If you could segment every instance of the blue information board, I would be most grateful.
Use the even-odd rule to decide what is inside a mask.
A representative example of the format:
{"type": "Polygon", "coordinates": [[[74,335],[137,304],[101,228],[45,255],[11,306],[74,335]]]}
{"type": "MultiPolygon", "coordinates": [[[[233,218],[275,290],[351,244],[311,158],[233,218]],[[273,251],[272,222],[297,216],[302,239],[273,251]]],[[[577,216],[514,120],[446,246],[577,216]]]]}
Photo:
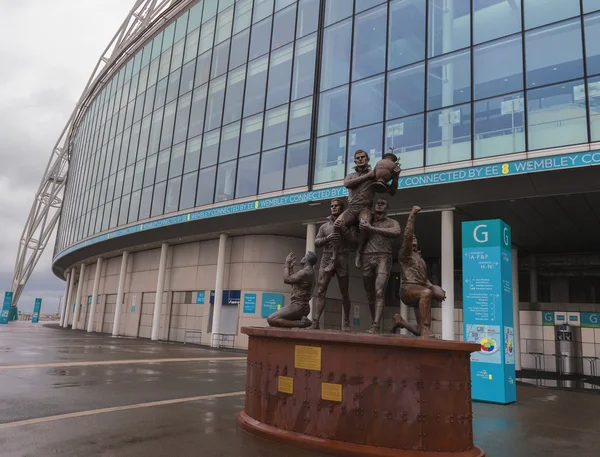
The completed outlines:
{"type": "Polygon", "coordinates": [[[554,326],[555,324],[555,316],[553,311],[546,311],[542,313],[542,317],[543,325],[546,326],[554,326]]]}
{"type": "Polygon", "coordinates": [[[262,293],[261,316],[264,317],[268,317],[276,311],[283,307],[283,294],[279,293],[262,293]]]}
{"type": "Polygon", "coordinates": [[[256,310],[256,297],[257,297],[255,293],[245,293],[244,296],[243,309],[243,313],[248,314],[255,314],[256,310]]]}
{"type": "Polygon", "coordinates": [[[501,220],[486,220],[462,223],[463,294],[464,312],[464,329],[465,341],[478,343],[481,347],[480,351],[471,354],[472,398],[476,400],[505,404],[516,402],[514,326],[512,291],[511,231],[509,226],[501,220]]]}
{"type": "Polygon", "coordinates": [[[42,299],[40,298],[36,298],[34,303],[34,307],[32,317],[32,323],[38,323],[41,307],[42,299]]]}
{"type": "MultiPolygon", "coordinates": [[[[222,305],[239,305],[241,301],[241,290],[222,290],[222,305]]],[[[210,290],[210,305],[214,305],[215,290],[210,290]]]]}
{"type": "Polygon", "coordinates": [[[585,312],[581,312],[580,315],[581,323],[581,327],[588,328],[600,328],[600,313],[585,312]]]}
{"type": "Polygon", "coordinates": [[[197,291],[196,296],[196,304],[204,304],[205,296],[205,291],[197,291]]]}
{"type": "Polygon", "coordinates": [[[9,319],[9,315],[10,309],[12,302],[13,292],[5,292],[4,300],[2,310],[0,316],[0,324],[7,324],[9,319]]]}

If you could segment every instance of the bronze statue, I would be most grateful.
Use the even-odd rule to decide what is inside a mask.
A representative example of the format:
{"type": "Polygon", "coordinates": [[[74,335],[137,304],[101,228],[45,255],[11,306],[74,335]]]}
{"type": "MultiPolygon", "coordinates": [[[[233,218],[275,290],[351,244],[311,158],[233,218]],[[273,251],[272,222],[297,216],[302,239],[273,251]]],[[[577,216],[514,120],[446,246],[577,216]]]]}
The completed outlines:
{"type": "Polygon", "coordinates": [[[414,308],[417,321],[417,328],[407,322],[398,314],[394,314],[394,325],[391,333],[395,333],[398,328],[405,328],[416,336],[433,337],[431,329],[431,299],[442,301],[447,297],[445,291],[440,287],[432,284],[427,277],[427,267],[418,248],[417,238],[414,234],[414,227],[416,215],[420,212],[421,208],[414,206],[409,216],[404,234],[402,246],[399,253],[399,260],[401,267],[401,285],[400,292],[401,300],[409,307],[414,308]]]}
{"type": "Polygon", "coordinates": [[[345,203],[343,199],[331,199],[330,208],[331,214],[328,221],[320,227],[315,240],[315,247],[323,247],[323,251],[317,281],[317,292],[314,304],[316,311],[313,315],[312,329],[319,329],[319,320],[325,308],[325,295],[331,280],[336,274],[342,299],[343,317],[342,331],[350,331],[349,317],[351,304],[349,294],[349,248],[355,248],[357,241],[356,231],[355,227],[347,228],[341,233],[334,229],[334,224],[345,209],[345,203]],[[337,257],[333,258],[333,251],[337,249],[337,257]]]}
{"type": "Polygon", "coordinates": [[[380,197],[375,204],[374,215],[372,224],[367,220],[360,221],[360,232],[366,235],[366,243],[364,249],[363,283],[367,294],[372,321],[372,326],[368,333],[379,333],[385,300],[385,292],[392,264],[392,248],[394,239],[402,235],[399,222],[387,217],[388,203],[386,199],[380,197]]]}
{"type": "Polygon", "coordinates": [[[295,265],[295,256],[292,252],[286,257],[284,271],[284,284],[292,284],[291,303],[287,306],[283,307],[268,317],[267,321],[270,326],[277,327],[296,328],[294,327],[304,328],[308,327],[312,324],[311,320],[307,317],[310,312],[310,306],[309,302],[312,296],[314,285],[314,266],[317,260],[316,254],[311,251],[307,251],[306,255],[301,260],[301,264],[303,268],[294,274],[293,269],[295,265]]]}
{"type": "MultiPolygon", "coordinates": [[[[368,154],[363,150],[359,149],[354,153],[355,171],[345,176],[344,185],[348,190],[348,208],[335,220],[334,227],[339,233],[345,233],[348,227],[370,221],[372,217],[371,210],[373,203],[375,192],[380,191],[382,185],[378,180],[376,172],[370,167],[368,154]]],[[[355,263],[358,269],[363,267],[363,253],[367,234],[360,231],[355,263]]],[[[398,178],[401,170],[399,165],[395,164],[391,174],[393,182],[388,186],[383,186],[390,195],[395,195],[398,187],[398,178]]],[[[332,253],[333,262],[327,267],[327,271],[333,271],[338,249],[334,242],[332,253]]]]}

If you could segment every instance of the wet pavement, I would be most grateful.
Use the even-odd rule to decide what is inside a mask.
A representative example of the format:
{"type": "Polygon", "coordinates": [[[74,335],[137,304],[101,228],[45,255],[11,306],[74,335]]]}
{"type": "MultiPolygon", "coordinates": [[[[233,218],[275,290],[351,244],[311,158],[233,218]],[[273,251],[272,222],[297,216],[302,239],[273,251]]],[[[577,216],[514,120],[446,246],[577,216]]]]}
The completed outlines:
{"type": "MultiPolygon", "coordinates": [[[[212,350],[204,347],[111,337],[27,322],[12,322],[0,327],[0,456],[107,456],[150,457],[154,456],[251,457],[300,457],[321,455],[252,437],[237,427],[236,414],[243,408],[245,380],[245,352],[230,350],[212,350]]],[[[519,385],[517,404],[508,406],[474,403],[474,441],[486,451],[488,457],[598,457],[600,452],[600,391],[576,392],[540,387],[519,385]]]]}

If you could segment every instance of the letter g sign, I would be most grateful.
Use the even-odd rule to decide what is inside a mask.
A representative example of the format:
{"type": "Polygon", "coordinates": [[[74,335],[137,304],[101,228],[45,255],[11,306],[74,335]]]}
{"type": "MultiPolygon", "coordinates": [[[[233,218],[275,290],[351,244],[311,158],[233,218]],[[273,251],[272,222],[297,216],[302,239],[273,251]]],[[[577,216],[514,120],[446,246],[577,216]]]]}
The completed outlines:
{"type": "Polygon", "coordinates": [[[484,230],[480,230],[487,228],[487,224],[482,224],[477,226],[476,226],[473,232],[473,237],[476,242],[480,243],[484,243],[488,241],[488,232],[484,230]]]}

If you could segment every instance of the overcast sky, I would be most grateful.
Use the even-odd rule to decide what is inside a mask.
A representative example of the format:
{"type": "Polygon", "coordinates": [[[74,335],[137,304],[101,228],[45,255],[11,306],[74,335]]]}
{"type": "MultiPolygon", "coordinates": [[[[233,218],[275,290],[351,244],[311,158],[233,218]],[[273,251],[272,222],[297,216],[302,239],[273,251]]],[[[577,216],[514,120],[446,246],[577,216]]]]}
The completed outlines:
{"type": "MultiPolygon", "coordinates": [[[[100,56],[133,5],[135,0],[0,0],[0,269],[0,291],[10,290],[19,239],[51,152],[100,56]]],[[[43,297],[42,313],[57,311],[59,297],[64,294],[64,283],[51,273],[51,260],[54,244],[54,236],[20,299],[19,309],[32,310],[34,297],[43,297]]]]}

